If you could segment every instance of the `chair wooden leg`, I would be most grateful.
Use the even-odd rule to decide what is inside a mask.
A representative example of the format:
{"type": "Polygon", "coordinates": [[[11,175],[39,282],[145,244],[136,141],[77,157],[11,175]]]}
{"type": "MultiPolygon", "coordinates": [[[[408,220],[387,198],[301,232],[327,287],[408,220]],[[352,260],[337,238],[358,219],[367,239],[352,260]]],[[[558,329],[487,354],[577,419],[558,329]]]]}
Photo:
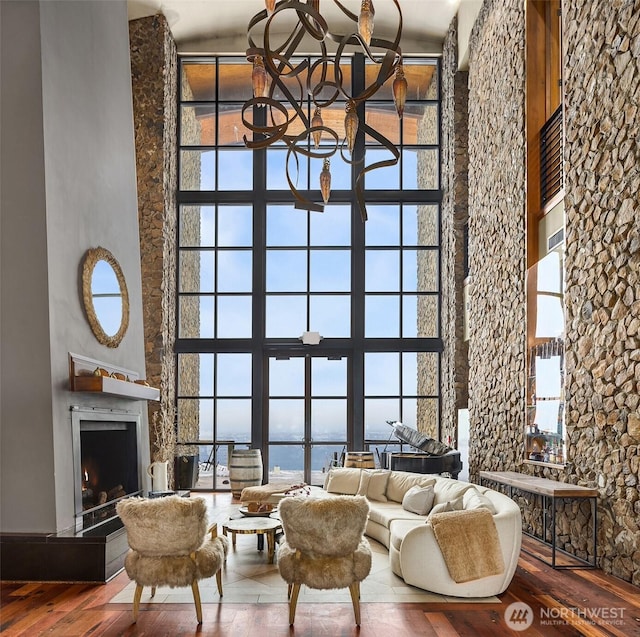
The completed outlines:
{"type": "Polygon", "coordinates": [[[217,589],[218,587],[219,596],[221,597],[223,596],[222,579],[222,570],[221,568],[217,571],[216,575],[217,589]]]}
{"type": "Polygon", "coordinates": [[[287,595],[288,601],[291,597],[292,587],[293,586],[292,584],[288,584],[288,590],[287,595]]]}
{"type": "Polygon", "coordinates": [[[195,605],[196,609],[196,613],[198,624],[202,624],[202,615],[201,600],[197,580],[194,580],[191,586],[195,605]]]}
{"type": "Polygon", "coordinates": [[[357,626],[360,626],[361,621],[360,614],[360,587],[359,582],[355,582],[349,586],[353,607],[354,608],[355,622],[357,626]]]}
{"type": "Polygon", "coordinates": [[[289,622],[290,626],[293,626],[294,622],[297,603],[299,593],[301,584],[297,583],[294,583],[291,589],[291,593],[289,601],[289,622]]]}
{"type": "Polygon", "coordinates": [[[137,621],[140,602],[141,597],[143,588],[140,584],[136,584],[136,587],[134,595],[133,606],[133,622],[136,623],[137,621]]]}

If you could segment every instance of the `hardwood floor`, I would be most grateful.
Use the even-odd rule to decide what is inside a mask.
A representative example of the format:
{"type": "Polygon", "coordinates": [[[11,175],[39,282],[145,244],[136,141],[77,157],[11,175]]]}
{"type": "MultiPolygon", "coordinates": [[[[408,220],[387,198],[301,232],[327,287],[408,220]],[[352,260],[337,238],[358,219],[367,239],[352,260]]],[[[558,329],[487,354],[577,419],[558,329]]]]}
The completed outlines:
{"type": "MultiPolygon", "coordinates": [[[[361,604],[362,624],[360,629],[354,626],[351,604],[299,604],[294,628],[289,628],[287,604],[203,604],[203,625],[197,626],[193,604],[142,604],[138,624],[131,624],[131,604],[108,604],[110,600],[130,582],[123,571],[106,585],[1,582],[0,613],[0,634],[7,637],[45,635],[58,637],[139,636],[162,636],[173,637],[191,635],[235,637],[277,637],[281,635],[386,637],[427,636],[456,637],[535,635],[546,637],[575,635],[629,637],[640,637],[640,589],[599,570],[576,569],[556,570],[522,551],[516,573],[508,590],[500,596],[500,603],[361,604]],[[526,619],[533,619],[532,626],[522,631],[526,619]],[[516,602],[527,606],[508,607],[516,602]]],[[[541,544],[525,536],[523,546],[533,552],[541,550],[541,544]]]]}

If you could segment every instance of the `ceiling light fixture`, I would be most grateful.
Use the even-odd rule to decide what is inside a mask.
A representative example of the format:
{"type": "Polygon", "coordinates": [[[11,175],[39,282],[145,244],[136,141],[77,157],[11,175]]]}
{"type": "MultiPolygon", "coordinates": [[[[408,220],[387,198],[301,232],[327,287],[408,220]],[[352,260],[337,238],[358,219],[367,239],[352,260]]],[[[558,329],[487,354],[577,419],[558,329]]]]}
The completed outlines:
{"type": "Polygon", "coordinates": [[[331,183],[330,158],[338,152],[344,161],[359,168],[356,179],[356,196],[363,222],[367,217],[364,195],[364,175],[372,170],[398,164],[399,151],[390,140],[362,120],[364,102],[373,97],[384,84],[393,77],[392,92],[398,116],[402,118],[407,91],[407,85],[402,65],[402,54],[399,45],[402,32],[402,13],[398,0],[391,0],[398,10],[398,28],[393,41],[374,37],[374,9],[372,0],[361,0],[360,15],[353,14],[337,0],[332,1],[354,26],[352,31],[342,35],[333,32],[320,12],[320,0],[265,0],[266,9],[253,16],[249,24],[247,58],[253,65],[252,80],[254,96],[243,104],[242,117],[244,126],[255,134],[253,141],[244,136],[245,145],[252,149],[263,149],[277,143],[286,145],[286,179],[295,198],[295,208],[323,212],[324,206],[306,199],[296,188],[301,156],[323,160],[319,178],[322,200],[328,204],[331,183]],[[342,55],[353,50],[363,53],[378,70],[375,78],[355,96],[346,84],[345,69],[341,64],[342,55]],[[364,143],[359,150],[357,144],[358,135],[366,135],[389,151],[391,157],[366,166],[364,162],[364,143]],[[272,36],[277,20],[284,20],[294,14],[297,21],[281,43],[273,44],[272,36]],[[309,47],[309,38],[318,43],[320,51],[310,63],[309,57],[297,51],[304,38],[304,46],[309,47]],[[265,107],[265,120],[245,116],[255,107],[265,107]],[[263,27],[261,41],[257,45],[252,34],[257,26],[263,27]],[[329,39],[338,45],[333,56],[326,48],[329,39]],[[334,116],[344,104],[344,118],[338,121],[334,116]],[[290,159],[295,166],[295,185],[290,173],[290,159]],[[309,117],[308,98],[314,115],[309,117]]]}

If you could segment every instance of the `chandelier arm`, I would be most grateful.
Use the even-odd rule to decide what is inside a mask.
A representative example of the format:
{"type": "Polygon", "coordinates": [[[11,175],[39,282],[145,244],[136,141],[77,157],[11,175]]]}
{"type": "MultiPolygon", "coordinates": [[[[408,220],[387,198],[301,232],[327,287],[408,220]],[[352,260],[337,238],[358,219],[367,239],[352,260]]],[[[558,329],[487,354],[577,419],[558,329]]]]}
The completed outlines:
{"type": "Polygon", "coordinates": [[[289,159],[292,153],[296,161],[296,170],[299,175],[299,163],[294,143],[288,143],[288,149],[285,162],[285,166],[286,178],[291,192],[296,200],[293,206],[297,209],[301,209],[310,210],[316,212],[324,212],[324,206],[317,204],[302,196],[300,192],[295,187],[291,179],[289,171],[289,159]]]}
{"type": "Polygon", "coordinates": [[[272,81],[269,90],[269,101],[261,101],[259,105],[265,105],[269,106],[270,115],[273,126],[282,126],[276,123],[273,116],[273,106],[282,111],[284,108],[281,103],[273,98],[276,86],[281,90],[296,113],[293,118],[289,118],[288,111],[285,114],[287,126],[299,116],[305,127],[309,127],[309,121],[305,113],[299,105],[303,100],[303,94],[304,92],[301,80],[298,76],[301,72],[307,69],[308,63],[306,60],[296,67],[292,66],[288,59],[281,55],[275,53],[272,55],[265,55],[265,68],[272,81]],[[295,78],[300,89],[300,96],[297,100],[280,77],[291,77],[295,78]],[[291,72],[282,74],[281,70],[286,67],[291,67],[291,72]],[[274,58],[280,62],[279,68],[276,69],[274,58]]]}
{"type": "MultiPolygon", "coordinates": [[[[369,55],[369,59],[375,63],[381,65],[375,82],[363,90],[358,96],[352,97],[344,90],[342,80],[342,74],[340,66],[340,62],[343,51],[346,45],[350,43],[351,36],[347,35],[340,40],[335,55],[335,73],[337,80],[338,90],[348,99],[352,99],[358,103],[367,99],[377,92],[380,87],[393,75],[395,68],[401,57],[401,53],[397,52],[392,49],[388,48],[380,61],[369,55]]],[[[381,43],[389,44],[387,41],[380,40],[381,43]]],[[[367,49],[363,42],[363,48],[367,49]]]]}
{"type": "Polygon", "coordinates": [[[303,201],[305,200],[295,187],[291,179],[289,169],[289,160],[292,155],[294,156],[296,167],[296,184],[298,180],[300,171],[299,160],[297,154],[295,143],[290,140],[287,143],[288,148],[285,160],[285,169],[286,177],[290,190],[299,201],[303,201]]]}
{"type": "Polygon", "coordinates": [[[345,90],[343,87],[342,71],[340,65],[342,54],[345,47],[349,42],[352,36],[344,36],[339,43],[333,60],[337,89],[347,100],[352,99],[350,95],[345,90]]]}
{"type": "Polygon", "coordinates": [[[375,81],[367,87],[357,96],[352,99],[358,102],[363,101],[374,95],[395,72],[396,62],[394,51],[388,50],[383,59],[375,81]]]}
{"type": "Polygon", "coordinates": [[[396,165],[399,162],[400,152],[390,140],[368,125],[364,122],[362,126],[364,134],[370,136],[392,153],[394,158],[373,163],[368,167],[363,170],[366,171],[372,169],[396,165]]]}
{"type": "MultiPolygon", "coordinates": [[[[269,35],[271,22],[275,15],[284,9],[296,6],[304,8],[307,6],[297,2],[288,2],[278,6],[265,25],[264,34],[265,67],[272,80],[270,88],[270,95],[272,99],[276,86],[282,91],[296,112],[296,116],[288,120],[288,124],[299,116],[305,128],[309,127],[309,121],[299,104],[303,101],[303,86],[298,76],[309,67],[307,58],[301,63],[294,67],[289,60],[302,40],[305,32],[300,23],[294,30],[295,37],[287,39],[289,45],[285,55],[279,52],[273,52],[270,47],[270,39],[269,35]],[[300,88],[300,100],[295,99],[281,78],[283,77],[295,77],[300,88]],[[284,74],[283,69],[288,67],[292,70],[284,74]],[[280,62],[277,68],[274,62],[274,57],[280,62]]],[[[271,115],[274,125],[273,115],[271,115]]]]}
{"type": "MultiPolygon", "coordinates": [[[[385,55],[389,52],[393,52],[397,58],[402,58],[402,52],[400,47],[395,45],[397,43],[381,38],[372,38],[370,48],[377,48],[386,50],[385,55]]],[[[377,58],[373,55],[368,58],[377,64],[381,63],[381,59],[377,58]]]]}
{"type": "Polygon", "coordinates": [[[392,42],[389,40],[381,38],[372,38],[369,46],[367,46],[358,34],[339,35],[331,32],[327,32],[327,38],[336,43],[340,43],[346,38],[348,38],[346,44],[351,45],[361,45],[368,59],[377,64],[379,64],[380,60],[376,58],[371,49],[378,48],[394,51],[398,58],[402,56],[401,48],[396,45],[396,41],[392,42]]]}
{"type": "Polygon", "coordinates": [[[291,191],[297,201],[294,205],[296,209],[304,209],[319,212],[324,212],[324,206],[313,202],[302,196],[295,186],[291,178],[289,167],[289,159],[293,154],[296,164],[296,182],[299,175],[299,164],[298,153],[310,158],[328,158],[335,154],[339,141],[337,133],[328,127],[319,126],[305,131],[294,137],[287,137],[285,140],[288,147],[285,163],[286,177],[291,191]],[[298,143],[308,140],[309,132],[316,129],[325,131],[335,138],[335,146],[323,151],[311,151],[298,143]]]}
{"type": "Polygon", "coordinates": [[[337,0],[333,0],[335,5],[343,12],[346,16],[357,24],[358,20],[358,16],[349,10],[337,0]]]}
{"type": "Polygon", "coordinates": [[[253,133],[265,135],[265,139],[257,140],[248,140],[247,136],[243,134],[243,140],[247,148],[264,148],[283,138],[286,132],[289,123],[288,110],[277,101],[267,97],[262,98],[252,98],[244,103],[242,108],[241,115],[243,125],[253,133]],[[263,106],[265,105],[276,108],[282,112],[285,118],[285,122],[283,124],[271,126],[264,126],[255,124],[251,121],[246,119],[245,112],[254,106],[263,106]]]}
{"type": "MultiPolygon", "coordinates": [[[[273,79],[281,77],[288,78],[295,78],[307,69],[309,65],[306,59],[294,66],[290,63],[287,56],[268,51],[265,53],[265,63],[268,59],[270,62],[268,69],[269,73],[273,79]],[[279,60],[280,64],[277,68],[273,61],[274,59],[279,60]],[[283,72],[283,69],[288,66],[291,70],[287,72],[283,72]]],[[[266,63],[264,67],[268,67],[266,63]]],[[[299,82],[301,87],[303,85],[299,82]]]]}
{"type": "Polygon", "coordinates": [[[369,126],[365,123],[362,124],[364,135],[368,134],[386,148],[393,156],[393,158],[376,162],[365,167],[361,170],[356,179],[356,197],[360,208],[361,216],[363,221],[367,221],[367,214],[364,196],[364,192],[363,181],[365,174],[374,170],[385,167],[397,165],[400,156],[400,152],[392,143],[392,142],[369,126]]]}
{"type": "Polygon", "coordinates": [[[287,110],[287,126],[292,123],[295,119],[299,117],[304,127],[307,129],[310,123],[308,118],[301,105],[303,98],[303,90],[300,78],[295,75],[297,81],[300,88],[300,100],[296,99],[283,81],[280,76],[272,76],[272,80],[269,99],[273,101],[269,104],[271,120],[274,126],[278,126],[273,118],[272,109],[273,105],[279,110],[286,109],[279,100],[274,100],[273,95],[276,86],[279,88],[287,99],[289,104],[295,112],[294,117],[289,117],[287,110]]]}
{"type": "Polygon", "coordinates": [[[292,140],[293,146],[293,152],[298,153],[309,158],[318,159],[322,159],[329,158],[337,152],[340,142],[338,134],[332,129],[325,126],[315,126],[307,129],[295,137],[288,137],[292,140]],[[324,150],[310,149],[306,147],[306,144],[309,134],[315,131],[324,131],[334,138],[335,142],[334,146],[329,147],[324,150]],[[302,140],[305,144],[298,145],[302,140]]]}
{"type": "Polygon", "coordinates": [[[333,42],[340,43],[343,39],[348,38],[347,44],[353,45],[357,45],[361,44],[365,46],[359,36],[354,33],[343,35],[336,34],[328,31],[325,39],[331,39],[333,42]]]}
{"type": "Polygon", "coordinates": [[[350,165],[356,165],[364,162],[364,156],[357,157],[359,158],[354,157],[350,157],[351,153],[345,153],[345,147],[347,143],[345,138],[340,144],[339,148],[341,159],[346,163],[350,165]]]}
{"type": "Polygon", "coordinates": [[[324,212],[324,205],[314,203],[302,197],[299,197],[299,200],[294,202],[294,208],[296,209],[322,213],[324,212]]]}
{"type": "Polygon", "coordinates": [[[356,197],[358,204],[360,212],[362,222],[366,222],[368,218],[364,196],[364,190],[361,183],[364,174],[363,170],[356,179],[355,185],[356,197]]]}
{"type": "Polygon", "coordinates": [[[398,0],[392,0],[396,7],[398,11],[398,27],[392,49],[401,52],[400,45],[399,47],[403,28],[403,18],[401,9],[398,0]]]}
{"type": "Polygon", "coordinates": [[[320,108],[325,108],[335,103],[338,97],[339,93],[338,86],[336,82],[328,81],[320,82],[315,85],[311,93],[311,98],[314,105],[320,108]],[[326,87],[330,87],[334,89],[334,94],[332,97],[325,100],[320,100],[316,98],[316,95],[326,87]]]}
{"type": "Polygon", "coordinates": [[[253,16],[249,22],[248,27],[248,32],[247,34],[249,46],[250,49],[259,49],[256,44],[251,35],[251,32],[254,27],[268,16],[266,9],[264,9],[253,16]]]}
{"type": "Polygon", "coordinates": [[[334,63],[332,59],[328,57],[326,46],[322,41],[321,46],[323,55],[312,64],[310,66],[307,81],[307,93],[310,95],[315,106],[321,107],[325,107],[335,102],[339,94],[336,83],[326,79],[327,75],[327,70],[330,63],[334,63]],[[316,100],[316,95],[326,86],[332,86],[335,90],[333,97],[320,102],[316,100]],[[319,79],[312,89],[311,82],[316,69],[321,65],[321,75],[319,79]]]}
{"type": "MultiPolygon", "coordinates": [[[[304,31],[300,28],[294,30],[291,34],[279,48],[274,50],[274,52],[279,53],[288,49],[291,50],[295,50],[295,49],[304,36],[304,31]]],[[[284,55],[288,55],[288,52],[284,55]]]]}
{"type": "Polygon", "coordinates": [[[293,30],[291,34],[275,51],[279,54],[288,47],[299,31],[302,31],[302,35],[294,47],[294,50],[305,32],[309,32],[311,36],[318,40],[323,40],[325,36],[323,31],[314,28],[306,17],[301,18],[301,14],[308,13],[312,15],[317,24],[321,26],[324,31],[328,30],[328,25],[322,16],[306,5],[299,2],[287,2],[279,4],[270,16],[265,9],[256,14],[250,21],[248,27],[248,38],[249,48],[260,49],[256,44],[251,34],[251,30],[266,19],[266,23],[263,31],[267,31],[272,20],[276,14],[283,10],[290,9],[296,9],[298,13],[298,18],[301,23],[293,30]]]}
{"type": "Polygon", "coordinates": [[[319,41],[323,41],[328,31],[328,25],[326,21],[320,13],[314,9],[311,5],[304,3],[292,1],[287,8],[295,9],[298,15],[299,21],[303,24],[305,29],[310,36],[319,41]],[[310,20],[307,16],[311,16],[310,20]]]}
{"type": "Polygon", "coordinates": [[[285,77],[298,75],[302,71],[297,69],[303,65],[305,69],[308,62],[305,61],[295,67],[288,61],[294,53],[303,38],[305,33],[301,25],[297,25],[291,37],[287,39],[288,50],[282,55],[283,46],[278,50],[272,50],[270,47],[270,19],[265,26],[263,38],[264,42],[264,49],[265,65],[272,76],[283,74],[281,69],[288,65],[292,70],[285,74],[285,77]],[[281,64],[278,69],[272,61],[274,57],[280,60],[281,64]]]}

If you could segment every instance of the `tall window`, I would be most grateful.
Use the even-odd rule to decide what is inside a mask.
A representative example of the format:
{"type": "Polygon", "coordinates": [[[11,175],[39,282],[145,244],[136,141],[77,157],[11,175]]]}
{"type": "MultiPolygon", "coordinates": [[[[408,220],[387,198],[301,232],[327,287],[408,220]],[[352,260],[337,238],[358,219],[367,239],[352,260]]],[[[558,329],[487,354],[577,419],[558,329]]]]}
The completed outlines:
{"type": "MultiPolygon", "coordinates": [[[[389,84],[364,106],[367,123],[390,139],[400,150],[400,164],[367,173],[365,183],[368,218],[363,224],[355,198],[352,169],[335,154],[331,163],[332,185],[330,202],[323,213],[295,210],[285,175],[286,146],[250,151],[245,146],[241,107],[251,95],[251,66],[241,57],[183,57],[180,62],[178,291],[177,380],[178,441],[199,457],[198,489],[229,489],[227,471],[230,449],[247,445],[261,449],[266,472],[318,484],[324,471],[347,450],[393,450],[388,422],[400,421],[438,438],[440,406],[440,118],[439,61],[426,58],[404,58],[409,91],[403,119],[398,121],[389,84]],[[302,343],[305,331],[322,335],[317,346],[302,343]]],[[[323,161],[304,158],[297,167],[289,166],[298,190],[311,200],[319,200],[319,177],[323,161]]],[[[344,75],[360,86],[373,70],[360,55],[344,62],[344,75]]],[[[387,157],[385,149],[369,137],[359,140],[366,148],[365,166],[387,157]]],[[[248,117],[264,118],[264,108],[248,117]]]]}
{"type": "Polygon", "coordinates": [[[564,316],[564,142],[562,72],[562,0],[528,0],[526,7],[527,103],[527,276],[526,281],[527,303],[527,361],[525,462],[549,464],[555,466],[564,464],[566,458],[564,416],[565,397],[564,316]]]}

